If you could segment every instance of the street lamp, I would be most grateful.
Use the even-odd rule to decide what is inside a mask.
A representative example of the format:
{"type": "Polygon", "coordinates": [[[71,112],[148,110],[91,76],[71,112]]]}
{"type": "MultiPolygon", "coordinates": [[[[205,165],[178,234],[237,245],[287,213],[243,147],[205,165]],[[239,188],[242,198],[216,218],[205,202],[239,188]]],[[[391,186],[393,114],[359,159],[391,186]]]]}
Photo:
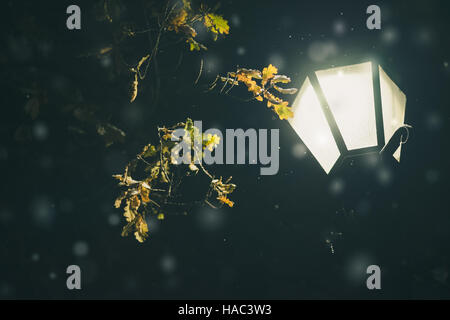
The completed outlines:
{"type": "Polygon", "coordinates": [[[381,67],[375,63],[366,62],[358,64],[322,70],[310,73],[304,82],[292,106],[294,117],[288,120],[290,124],[320,164],[327,174],[341,161],[346,157],[375,152],[382,152],[394,137],[399,136],[400,143],[392,151],[394,158],[400,163],[401,144],[405,142],[399,132],[405,128],[408,135],[408,126],[404,124],[406,96],[389,77],[381,67]]]}

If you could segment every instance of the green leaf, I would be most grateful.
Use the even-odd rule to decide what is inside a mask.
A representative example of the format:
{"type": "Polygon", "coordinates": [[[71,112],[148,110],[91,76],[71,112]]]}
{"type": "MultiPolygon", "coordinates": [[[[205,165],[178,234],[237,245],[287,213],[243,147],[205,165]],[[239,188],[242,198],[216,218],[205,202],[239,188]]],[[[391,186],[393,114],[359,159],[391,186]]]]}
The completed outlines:
{"type": "Polygon", "coordinates": [[[217,34],[228,34],[229,32],[229,28],[228,21],[223,18],[222,16],[211,13],[208,14],[204,16],[204,24],[206,28],[215,34],[215,41],[217,38],[217,34]]]}
{"type": "Polygon", "coordinates": [[[282,120],[292,118],[293,118],[294,114],[291,109],[291,108],[287,106],[287,102],[280,104],[274,104],[273,106],[274,110],[278,115],[281,121],[282,120]]]}
{"type": "Polygon", "coordinates": [[[198,42],[191,37],[187,39],[186,42],[189,43],[190,47],[190,51],[200,51],[201,49],[206,50],[208,49],[203,45],[198,42]]]}

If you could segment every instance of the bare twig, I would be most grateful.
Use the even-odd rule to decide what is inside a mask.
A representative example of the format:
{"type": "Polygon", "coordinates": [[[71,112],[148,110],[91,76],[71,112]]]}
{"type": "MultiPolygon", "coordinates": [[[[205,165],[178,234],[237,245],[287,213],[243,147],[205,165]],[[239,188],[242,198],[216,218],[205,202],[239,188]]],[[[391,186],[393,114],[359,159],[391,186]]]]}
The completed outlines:
{"type": "Polygon", "coordinates": [[[197,84],[199,80],[203,70],[203,59],[201,59],[200,68],[197,78],[194,83],[195,84],[197,84]]]}

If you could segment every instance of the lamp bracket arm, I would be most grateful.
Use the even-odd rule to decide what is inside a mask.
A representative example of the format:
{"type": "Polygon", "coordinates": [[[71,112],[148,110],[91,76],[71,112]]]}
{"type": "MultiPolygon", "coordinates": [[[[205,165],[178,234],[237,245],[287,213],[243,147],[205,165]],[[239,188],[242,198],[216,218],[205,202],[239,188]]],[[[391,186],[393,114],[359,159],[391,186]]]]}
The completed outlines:
{"type": "Polygon", "coordinates": [[[407,143],[409,139],[410,135],[410,131],[414,128],[411,125],[405,124],[404,125],[398,128],[394,133],[390,139],[382,149],[379,154],[382,158],[386,156],[392,156],[399,146],[407,143]]]}

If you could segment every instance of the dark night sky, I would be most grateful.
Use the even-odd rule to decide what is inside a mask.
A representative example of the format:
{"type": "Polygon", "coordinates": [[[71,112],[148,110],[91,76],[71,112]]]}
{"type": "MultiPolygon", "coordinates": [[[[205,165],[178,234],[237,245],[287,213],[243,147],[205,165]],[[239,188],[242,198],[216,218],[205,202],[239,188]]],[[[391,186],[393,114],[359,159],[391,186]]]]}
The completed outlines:
{"type": "MultiPolygon", "coordinates": [[[[82,11],[82,31],[68,31],[65,26],[67,1],[7,1],[2,5],[0,62],[3,75],[1,79],[0,162],[3,169],[2,198],[0,205],[0,298],[142,298],[146,299],[247,298],[287,299],[312,298],[450,298],[450,213],[448,207],[448,143],[450,55],[449,1],[222,1],[218,11],[231,23],[230,35],[208,45],[208,52],[191,53],[183,45],[172,54],[169,47],[160,53],[161,86],[158,106],[150,103],[152,94],[144,89],[132,105],[127,101],[127,79],[112,78],[109,59],[79,58],[82,54],[109,44],[111,40],[108,30],[93,18],[92,1],[78,1],[82,11]],[[245,102],[217,93],[205,93],[204,89],[215,77],[239,66],[260,69],[271,63],[292,78],[294,86],[300,87],[308,71],[364,61],[377,60],[407,96],[405,122],[414,126],[414,134],[403,148],[401,165],[375,164],[366,156],[344,163],[335,174],[327,176],[311,154],[303,152],[301,141],[286,121],[281,121],[267,108],[256,102],[245,102]],[[187,216],[175,215],[150,226],[150,239],[143,244],[120,236],[122,225],[121,211],[112,208],[118,190],[111,176],[122,171],[124,166],[145,144],[154,139],[156,126],[183,121],[187,116],[203,122],[203,128],[280,128],[280,170],[276,176],[259,176],[259,166],[241,165],[216,166],[215,171],[225,176],[231,175],[238,188],[233,195],[235,207],[216,211],[203,207],[193,208],[187,216]],[[59,111],[75,101],[101,106],[103,118],[127,132],[126,141],[107,148],[94,137],[78,137],[68,128],[76,125],[75,121],[59,111]],[[48,102],[34,121],[23,112],[28,97],[23,88],[30,88],[33,82],[48,92],[48,102]],[[365,268],[371,264],[380,265],[382,272],[382,291],[367,291],[365,268]],[[82,291],[67,291],[65,269],[72,263],[82,268],[82,291]],[[366,28],[366,7],[375,3],[381,7],[382,30],[371,31],[366,28]],[[17,128],[24,125],[31,130],[28,139],[17,139],[17,128]],[[193,86],[202,58],[204,70],[198,86],[193,86]],[[180,50],[184,53],[180,66],[174,69],[180,50]],[[327,238],[333,242],[334,255],[326,242],[327,238]]],[[[145,38],[132,48],[149,50],[145,38]]],[[[233,95],[246,95],[246,91],[236,91],[233,95]]]]}

